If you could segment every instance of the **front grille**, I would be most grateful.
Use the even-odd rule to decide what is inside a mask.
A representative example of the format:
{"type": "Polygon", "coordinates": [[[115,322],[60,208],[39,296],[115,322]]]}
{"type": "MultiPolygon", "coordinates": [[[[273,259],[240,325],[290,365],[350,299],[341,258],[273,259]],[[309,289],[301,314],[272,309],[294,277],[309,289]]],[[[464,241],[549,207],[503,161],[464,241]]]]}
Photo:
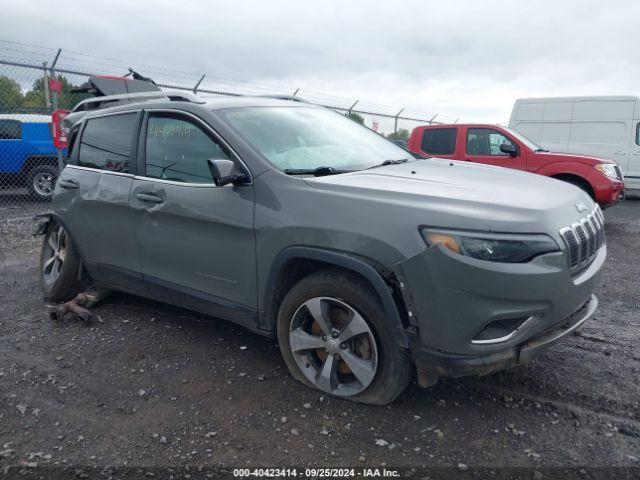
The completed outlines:
{"type": "Polygon", "coordinates": [[[604,218],[598,204],[593,211],[581,220],[560,230],[560,234],[566,244],[568,251],[569,263],[571,268],[578,268],[583,266],[590,262],[601,246],[605,243],[604,218]]]}

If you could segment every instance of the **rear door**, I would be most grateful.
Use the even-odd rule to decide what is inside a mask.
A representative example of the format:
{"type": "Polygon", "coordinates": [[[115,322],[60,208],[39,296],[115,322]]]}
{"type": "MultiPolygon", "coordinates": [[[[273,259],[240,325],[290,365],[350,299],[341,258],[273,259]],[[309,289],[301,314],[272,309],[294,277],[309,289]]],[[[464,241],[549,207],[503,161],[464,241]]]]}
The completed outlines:
{"type": "Polygon", "coordinates": [[[456,150],[458,131],[458,127],[445,126],[447,127],[429,127],[424,129],[421,133],[422,134],[418,148],[420,152],[433,157],[452,159],[456,159],[456,150]]]}
{"type": "Polygon", "coordinates": [[[526,152],[513,140],[498,130],[486,127],[465,127],[466,132],[465,137],[465,160],[478,163],[525,170],[526,166],[526,152]],[[499,147],[504,144],[514,145],[517,150],[517,155],[513,156],[502,152],[499,147]]]}
{"type": "Polygon", "coordinates": [[[75,141],[69,164],[63,170],[56,185],[53,207],[69,230],[92,277],[96,280],[135,292],[144,293],[140,263],[131,212],[129,208],[129,196],[135,170],[137,138],[141,111],[129,111],[93,117],[85,121],[75,141]]]}
{"type": "Polygon", "coordinates": [[[130,204],[134,213],[145,281],[149,289],[158,299],[250,325],[255,321],[256,300],[255,243],[253,228],[254,196],[252,184],[215,186],[206,160],[226,158],[242,164],[225,142],[204,122],[189,113],[155,110],[146,113],[139,149],[141,175],[137,176],[131,191],[130,204]]]}

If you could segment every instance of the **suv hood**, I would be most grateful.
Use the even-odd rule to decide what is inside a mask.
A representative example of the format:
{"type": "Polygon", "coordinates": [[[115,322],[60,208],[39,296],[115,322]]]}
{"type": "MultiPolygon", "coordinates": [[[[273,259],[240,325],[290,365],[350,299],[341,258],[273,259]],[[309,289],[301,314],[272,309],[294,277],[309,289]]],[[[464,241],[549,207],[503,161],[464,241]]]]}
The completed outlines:
{"type": "Polygon", "coordinates": [[[590,211],[594,208],[594,204],[587,194],[572,185],[543,176],[505,168],[432,158],[349,173],[315,178],[304,178],[307,183],[317,188],[332,190],[334,194],[341,192],[356,202],[364,198],[370,202],[379,202],[381,210],[386,210],[389,203],[400,205],[405,215],[409,215],[409,209],[421,210],[423,218],[425,210],[432,211],[431,217],[440,225],[459,228],[533,233],[554,230],[558,227],[572,223],[587,214],[579,211],[584,207],[590,211]]]}

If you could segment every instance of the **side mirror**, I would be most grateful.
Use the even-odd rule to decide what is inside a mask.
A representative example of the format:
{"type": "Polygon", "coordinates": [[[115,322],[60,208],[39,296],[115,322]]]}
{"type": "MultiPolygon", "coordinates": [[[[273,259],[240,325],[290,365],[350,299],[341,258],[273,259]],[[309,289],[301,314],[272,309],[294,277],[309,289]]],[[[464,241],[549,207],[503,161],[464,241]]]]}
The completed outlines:
{"type": "Polygon", "coordinates": [[[239,184],[247,181],[247,177],[245,173],[241,172],[233,161],[226,159],[209,159],[208,162],[209,169],[216,186],[223,186],[229,184],[239,184]]]}
{"type": "Polygon", "coordinates": [[[512,157],[513,157],[517,156],[518,152],[516,146],[512,144],[508,143],[504,143],[500,145],[500,151],[507,154],[512,157]]]}

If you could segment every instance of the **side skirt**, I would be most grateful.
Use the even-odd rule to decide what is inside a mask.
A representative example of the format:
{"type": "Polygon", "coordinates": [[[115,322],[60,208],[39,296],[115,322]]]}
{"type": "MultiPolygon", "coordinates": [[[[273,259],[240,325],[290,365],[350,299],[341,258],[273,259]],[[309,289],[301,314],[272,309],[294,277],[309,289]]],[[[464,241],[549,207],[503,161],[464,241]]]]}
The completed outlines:
{"type": "Polygon", "coordinates": [[[265,336],[273,336],[271,332],[260,329],[257,322],[257,311],[246,306],[215,296],[153,277],[145,276],[140,273],[97,264],[90,264],[86,267],[94,279],[95,285],[117,291],[128,293],[193,311],[238,324],[255,333],[265,336]]]}

